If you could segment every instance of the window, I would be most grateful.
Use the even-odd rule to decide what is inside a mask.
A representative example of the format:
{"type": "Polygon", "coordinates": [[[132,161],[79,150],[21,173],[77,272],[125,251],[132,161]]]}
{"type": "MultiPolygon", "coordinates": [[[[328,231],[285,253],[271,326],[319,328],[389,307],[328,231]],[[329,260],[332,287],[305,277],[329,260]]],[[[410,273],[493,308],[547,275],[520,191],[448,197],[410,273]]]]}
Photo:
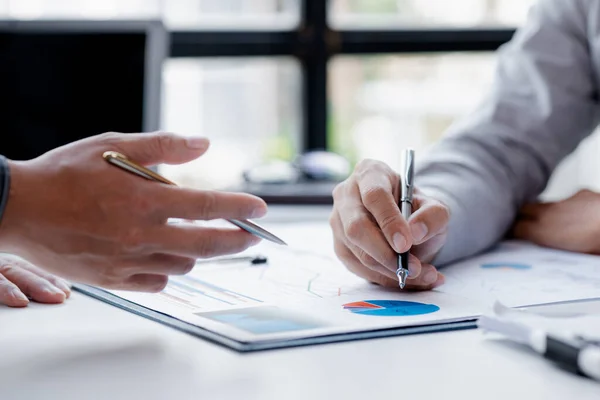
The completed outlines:
{"type": "Polygon", "coordinates": [[[297,28],[299,21],[299,0],[164,0],[162,4],[162,10],[165,23],[170,27],[175,29],[252,30],[280,30],[297,28]]]}
{"type": "Polygon", "coordinates": [[[241,172],[262,160],[277,159],[290,161],[301,150],[300,135],[300,73],[298,63],[292,58],[261,58],[180,58],[169,60],[164,70],[163,126],[167,130],[184,134],[200,134],[211,139],[211,148],[205,155],[196,161],[180,166],[161,166],[161,172],[181,184],[204,188],[220,188],[241,185],[241,172]]]}
{"type": "Polygon", "coordinates": [[[332,26],[344,29],[362,27],[374,28],[425,27],[440,26],[469,27],[511,27],[520,26],[525,20],[528,11],[533,3],[533,0],[455,0],[451,1],[441,0],[331,0],[330,16],[329,21],[332,26]]]}
{"type": "Polygon", "coordinates": [[[188,135],[200,133],[211,138],[213,145],[209,153],[197,162],[175,167],[161,166],[161,171],[179,182],[197,187],[228,188],[239,183],[246,168],[270,159],[292,160],[301,151],[327,148],[348,157],[353,163],[364,157],[379,158],[397,167],[399,149],[409,144],[421,150],[438,140],[453,121],[472,110],[489,85],[495,62],[494,50],[510,39],[516,27],[523,23],[534,0],[236,0],[0,0],[0,14],[5,18],[25,19],[40,18],[162,18],[171,31],[171,58],[164,67],[163,109],[162,124],[164,129],[188,135]]]}
{"type": "Polygon", "coordinates": [[[412,147],[419,153],[441,138],[453,121],[473,110],[491,82],[495,60],[493,54],[483,53],[445,53],[421,55],[349,56],[340,56],[333,59],[330,66],[331,121],[328,141],[332,150],[345,156],[353,163],[365,158],[382,160],[398,170],[401,166],[400,149],[407,146],[412,147]]]}

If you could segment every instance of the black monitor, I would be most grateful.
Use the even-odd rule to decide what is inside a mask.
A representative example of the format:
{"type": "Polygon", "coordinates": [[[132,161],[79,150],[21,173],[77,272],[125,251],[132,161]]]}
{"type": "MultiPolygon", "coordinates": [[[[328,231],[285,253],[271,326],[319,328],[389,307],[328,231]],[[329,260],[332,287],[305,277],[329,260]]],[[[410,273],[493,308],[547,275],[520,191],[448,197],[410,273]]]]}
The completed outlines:
{"type": "Polygon", "coordinates": [[[109,131],[130,132],[152,131],[159,129],[161,73],[168,46],[167,34],[161,22],[157,21],[0,21],[0,153],[11,159],[20,160],[35,158],[47,151],[76,140],[109,131]]]}

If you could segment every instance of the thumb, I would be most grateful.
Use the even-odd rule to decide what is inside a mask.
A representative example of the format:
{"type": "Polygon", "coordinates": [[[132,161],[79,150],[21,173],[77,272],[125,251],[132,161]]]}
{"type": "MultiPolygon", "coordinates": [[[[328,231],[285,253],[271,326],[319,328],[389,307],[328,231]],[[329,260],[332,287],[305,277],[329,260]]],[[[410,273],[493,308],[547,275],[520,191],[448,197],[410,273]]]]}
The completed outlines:
{"type": "Polygon", "coordinates": [[[115,137],[114,145],[125,155],[132,160],[145,166],[153,165],[162,163],[171,164],[182,164],[193,160],[199,157],[205,153],[209,146],[209,140],[201,137],[187,137],[165,132],[153,132],[151,133],[121,134],[115,137]]]}

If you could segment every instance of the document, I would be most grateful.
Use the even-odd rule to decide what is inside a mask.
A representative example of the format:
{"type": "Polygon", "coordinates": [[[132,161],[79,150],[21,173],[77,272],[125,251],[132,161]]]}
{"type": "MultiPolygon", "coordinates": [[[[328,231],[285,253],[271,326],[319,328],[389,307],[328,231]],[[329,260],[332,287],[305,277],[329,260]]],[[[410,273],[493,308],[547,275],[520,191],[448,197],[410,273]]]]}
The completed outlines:
{"type": "Polygon", "coordinates": [[[107,291],[110,295],[196,327],[233,342],[254,345],[258,348],[267,348],[278,343],[283,348],[287,342],[325,342],[333,338],[385,336],[387,332],[409,329],[415,332],[458,323],[473,322],[497,299],[512,307],[552,303],[600,297],[600,257],[586,256],[555,251],[517,242],[503,243],[488,253],[443,269],[448,283],[434,291],[418,293],[383,288],[365,281],[348,272],[335,256],[329,227],[325,224],[306,223],[289,225],[272,225],[266,227],[288,242],[287,247],[263,243],[238,256],[265,256],[267,263],[252,264],[248,259],[226,262],[222,259],[199,262],[189,275],[172,277],[164,292],[153,294],[119,291],[107,291]]]}

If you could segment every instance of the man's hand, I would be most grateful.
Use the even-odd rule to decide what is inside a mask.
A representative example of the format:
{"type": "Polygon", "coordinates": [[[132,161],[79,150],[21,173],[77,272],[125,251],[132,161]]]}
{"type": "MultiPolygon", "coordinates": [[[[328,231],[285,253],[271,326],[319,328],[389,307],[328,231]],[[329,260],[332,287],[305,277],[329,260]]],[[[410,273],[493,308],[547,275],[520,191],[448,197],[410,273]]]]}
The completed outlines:
{"type": "Polygon", "coordinates": [[[587,190],[583,190],[568,199],[557,202],[530,204],[523,207],[513,228],[512,236],[517,239],[526,240],[547,247],[581,253],[600,254],[600,194],[587,190]]]}
{"type": "Polygon", "coordinates": [[[413,212],[409,222],[404,219],[398,206],[398,197],[400,177],[388,166],[380,162],[368,160],[360,163],[351,176],[334,190],[334,209],[329,222],[333,230],[336,254],[351,272],[372,282],[389,287],[398,287],[397,266],[397,254],[411,249],[407,290],[429,290],[444,284],[444,276],[430,264],[445,242],[447,226],[449,219],[449,209],[439,202],[423,195],[417,189],[414,194],[413,212]]]}
{"type": "Polygon", "coordinates": [[[6,254],[0,254],[0,304],[4,304],[10,307],[26,307],[29,303],[29,298],[40,303],[47,303],[56,304],[61,303],[70,296],[71,292],[69,284],[62,279],[50,274],[20,258],[6,254]]]}
{"type": "Polygon", "coordinates": [[[196,259],[240,252],[259,242],[258,238],[238,228],[224,229],[202,227],[189,224],[176,225],[167,223],[169,218],[189,220],[235,219],[259,218],[266,213],[266,205],[261,199],[249,195],[187,189],[146,180],[107,163],[101,156],[107,150],[118,151],[146,167],[160,163],[179,164],[198,158],[207,150],[209,142],[202,138],[186,138],[167,133],[135,134],[108,133],[78,141],[51,151],[33,160],[21,162],[10,161],[11,187],[6,210],[0,225],[0,250],[19,255],[48,270],[72,281],[98,285],[106,288],[148,291],[160,291],[166,286],[169,275],[187,274],[193,267],[196,259]]]}

